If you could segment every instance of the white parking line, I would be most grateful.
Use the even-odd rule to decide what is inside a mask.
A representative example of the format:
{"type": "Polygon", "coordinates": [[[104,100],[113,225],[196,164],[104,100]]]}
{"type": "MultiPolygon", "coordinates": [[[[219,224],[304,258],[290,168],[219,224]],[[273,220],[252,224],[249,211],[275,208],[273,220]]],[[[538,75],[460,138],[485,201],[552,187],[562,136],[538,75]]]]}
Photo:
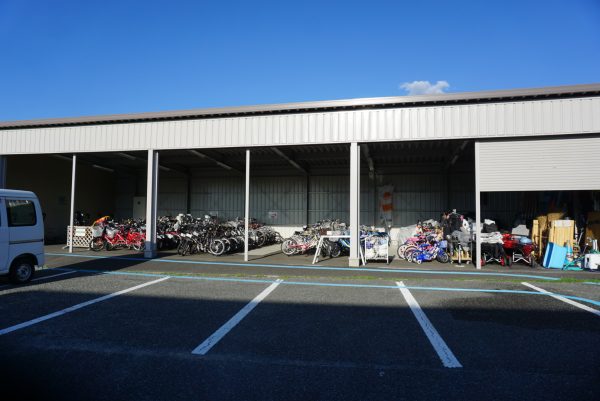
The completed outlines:
{"type": "Polygon", "coordinates": [[[541,288],[535,286],[526,282],[520,283],[539,292],[547,294],[552,297],[556,299],[571,305],[589,312],[597,316],[600,316],[600,311],[583,304],[577,302],[552,293],[541,288]]]}
{"type": "Polygon", "coordinates": [[[399,288],[410,308],[442,362],[445,367],[450,368],[462,368],[462,366],[444,341],[441,337],[416,300],[405,286],[403,282],[396,282],[399,288]]]}
{"type": "MultiPolygon", "coordinates": [[[[45,276],[36,278],[31,280],[31,282],[43,280],[68,274],[72,274],[76,272],[75,270],[71,271],[56,274],[52,275],[45,276]]],[[[10,287],[11,286],[9,283],[8,285],[4,285],[0,286],[0,290],[2,288],[10,287]]]]}
{"type": "Polygon", "coordinates": [[[17,330],[28,327],[41,322],[72,312],[85,307],[132,291],[151,285],[161,282],[170,278],[171,277],[167,276],[154,281],[148,282],[132,287],[110,294],[88,301],[72,306],[50,314],[25,322],[0,330],[0,335],[4,335],[17,330]]]}
{"type": "Polygon", "coordinates": [[[215,345],[248,314],[278,286],[283,280],[278,279],[258,295],[245,306],[228,321],[202,343],[192,351],[192,354],[200,355],[204,355],[215,345]]]}

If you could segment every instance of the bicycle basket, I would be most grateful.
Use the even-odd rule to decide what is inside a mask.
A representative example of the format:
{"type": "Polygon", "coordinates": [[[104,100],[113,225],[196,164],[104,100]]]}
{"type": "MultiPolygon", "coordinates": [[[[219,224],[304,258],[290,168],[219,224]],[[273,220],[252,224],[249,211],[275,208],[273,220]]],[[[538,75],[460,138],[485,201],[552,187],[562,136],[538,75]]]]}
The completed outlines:
{"type": "Polygon", "coordinates": [[[117,229],[109,228],[108,229],[107,227],[106,232],[107,237],[111,239],[114,238],[114,237],[118,231],[117,229]]]}
{"type": "Polygon", "coordinates": [[[94,238],[102,236],[104,228],[101,226],[94,226],[92,228],[91,227],[92,235],[94,238]]]}

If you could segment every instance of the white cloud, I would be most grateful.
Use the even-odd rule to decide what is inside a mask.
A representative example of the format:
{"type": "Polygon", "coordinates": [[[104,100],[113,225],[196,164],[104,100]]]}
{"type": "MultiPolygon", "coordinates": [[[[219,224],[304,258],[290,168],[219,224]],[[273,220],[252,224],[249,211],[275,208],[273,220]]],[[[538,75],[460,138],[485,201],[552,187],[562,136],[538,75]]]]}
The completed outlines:
{"type": "Polygon", "coordinates": [[[406,90],[408,96],[409,95],[439,94],[445,93],[445,89],[446,89],[451,85],[446,81],[438,81],[434,84],[432,84],[428,81],[414,81],[412,82],[406,82],[400,85],[400,89],[406,90]]]}

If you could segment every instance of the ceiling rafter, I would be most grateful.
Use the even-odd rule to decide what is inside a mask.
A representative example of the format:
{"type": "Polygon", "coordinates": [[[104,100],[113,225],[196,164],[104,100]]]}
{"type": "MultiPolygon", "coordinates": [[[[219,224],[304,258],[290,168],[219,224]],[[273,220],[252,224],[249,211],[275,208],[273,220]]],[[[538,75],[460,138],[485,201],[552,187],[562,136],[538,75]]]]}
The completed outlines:
{"type": "Polygon", "coordinates": [[[290,164],[298,170],[307,175],[308,173],[306,169],[293,159],[287,155],[282,151],[276,147],[272,147],[273,152],[275,153],[284,159],[290,164]]]}
{"type": "Polygon", "coordinates": [[[217,165],[227,170],[242,174],[242,172],[231,166],[225,163],[224,162],[211,157],[203,153],[196,150],[190,149],[188,151],[189,153],[201,158],[207,160],[211,161],[217,165]]]}

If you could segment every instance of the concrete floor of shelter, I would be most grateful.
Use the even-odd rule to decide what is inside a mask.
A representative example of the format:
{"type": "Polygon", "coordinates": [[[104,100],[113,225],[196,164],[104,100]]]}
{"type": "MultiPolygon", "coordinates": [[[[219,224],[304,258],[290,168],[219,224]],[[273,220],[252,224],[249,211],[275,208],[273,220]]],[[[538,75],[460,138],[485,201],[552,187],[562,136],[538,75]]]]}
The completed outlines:
{"type": "MultiPolygon", "coordinates": [[[[145,271],[185,273],[205,273],[235,275],[280,275],[323,276],[367,276],[371,278],[388,278],[393,275],[385,273],[401,270],[409,270],[413,272],[423,271],[423,277],[428,277],[427,272],[441,272],[447,274],[489,273],[546,276],[560,278],[585,279],[600,279],[600,273],[588,271],[566,271],[539,267],[533,268],[523,264],[517,264],[507,267],[494,264],[489,264],[478,270],[471,264],[458,265],[451,263],[430,262],[419,265],[392,256],[390,264],[381,261],[371,261],[359,268],[348,268],[348,256],[343,256],[336,258],[321,258],[316,264],[312,264],[314,253],[290,256],[280,253],[263,256],[251,255],[248,262],[244,262],[243,253],[227,254],[219,256],[203,253],[182,257],[173,250],[161,251],[152,263],[144,259],[142,253],[124,249],[120,250],[94,252],[87,249],[75,248],[72,256],[80,256],[86,266],[100,266],[100,263],[93,263],[92,259],[131,258],[129,270],[138,269],[145,271]],[[329,267],[336,270],[327,270],[329,267]]],[[[69,251],[60,245],[50,245],[45,248],[48,255],[49,267],[58,267],[73,260],[63,260],[69,251]],[[55,263],[60,257],[62,262],[55,263]]]]}

